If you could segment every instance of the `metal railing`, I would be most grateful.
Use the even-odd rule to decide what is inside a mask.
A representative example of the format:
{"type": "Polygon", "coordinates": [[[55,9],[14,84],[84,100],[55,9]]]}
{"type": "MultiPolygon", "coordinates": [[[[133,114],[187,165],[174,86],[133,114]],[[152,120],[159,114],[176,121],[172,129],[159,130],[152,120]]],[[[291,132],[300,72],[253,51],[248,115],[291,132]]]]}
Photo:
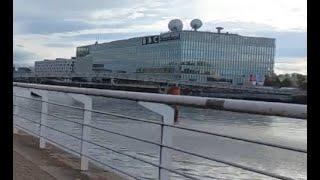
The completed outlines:
{"type": "Polygon", "coordinates": [[[76,153],[81,157],[81,170],[88,170],[89,161],[95,162],[106,166],[127,176],[136,179],[140,178],[104,162],[102,162],[88,155],[88,143],[124,156],[137,160],[155,167],[159,169],[158,179],[170,179],[170,172],[184,177],[188,179],[200,179],[195,177],[170,168],[171,160],[171,156],[170,151],[173,151],[228,165],[248,171],[271,177],[281,179],[293,179],[284,176],[263,170],[233,162],[185,150],[172,145],[172,129],[180,129],[186,131],[193,132],[249,143],[307,154],[307,150],[300,148],[287,146],[243,138],[217,133],[204,131],[180,126],[174,124],[174,109],[165,104],[172,104],[232,111],[239,112],[247,112],[255,114],[277,115],[305,119],[307,118],[305,105],[301,105],[278,103],[272,103],[212,98],[181,96],[131,92],[80,88],[55,86],[19,83],[14,83],[14,87],[26,88],[39,95],[41,99],[26,97],[21,95],[16,91],[14,91],[14,116],[39,125],[41,131],[37,134],[18,124],[14,120],[14,127],[23,130],[40,138],[40,148],[45,148],[47,142],[76,153]],[[101,144],[90,141],[89,135],[92,128],[94,129],[138,141],[157,146],[160,148],[160,155],[158,164],[130,154],[119,151],[101,144]],[[114,131],[95,126],[90,123],[91,119],[92,113],[107,115],[127,119],[131,121],[146,123],[160,126],[161,130],[160,137],[161,141],[160,143],[114,131]],[[135,100],[141,105],[161,115],[163,122],[160,122],[113,113],[95,110],[92,109],[92,99],[87,95],[109,97],[121,99],[135,100]],[[84,111],[84,115],[83,122],[78,122],[62,117],[48,113],[48,104],[66,107],[84,111]],[[77,124],[81,126],[83,136],[79,137],[52,127],[47,124],[47,116],[52,116],[59,120],[77,124]],[[47,137],[46,129],[50,129],[58,133],[61,133],[81,141],[81,151],[77,152],[47,137]],[[84,108],[67,105],[48,101],[48,91],[62,92],[66,93],[84,104],[84,108]],[[42,106],[40,111],[34,110],[15,103],[15,98],[21,98],[41,102],[42,106]],[[22,116],[18,113],[20,108],[35,112],[41,114],[40,123],[22,116]],[[243,107],[256,107],[248,111],[243,107]]]}

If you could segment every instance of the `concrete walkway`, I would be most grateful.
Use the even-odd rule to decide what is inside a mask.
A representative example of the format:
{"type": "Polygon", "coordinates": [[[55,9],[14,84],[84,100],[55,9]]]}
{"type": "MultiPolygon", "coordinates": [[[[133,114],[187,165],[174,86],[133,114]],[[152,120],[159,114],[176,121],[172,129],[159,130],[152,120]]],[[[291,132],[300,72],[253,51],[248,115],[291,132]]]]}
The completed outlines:
{"type": "Polygon", "coordinates": [[[13,180],[57,180],[55,179],[63,180],[85,180],[89,179],[98,180],[123,180],[124,178],[112,172],[105,171],[98,167],[90,164],[89,171],[85,172],[80,171],[80,162],[79,158],[74,156],[59,149],[49,144],[46,149],[39,149],[39,142],[38,138],[33,137],[19,131],[19,134],[14,134],[13,139],[13,180]]]}

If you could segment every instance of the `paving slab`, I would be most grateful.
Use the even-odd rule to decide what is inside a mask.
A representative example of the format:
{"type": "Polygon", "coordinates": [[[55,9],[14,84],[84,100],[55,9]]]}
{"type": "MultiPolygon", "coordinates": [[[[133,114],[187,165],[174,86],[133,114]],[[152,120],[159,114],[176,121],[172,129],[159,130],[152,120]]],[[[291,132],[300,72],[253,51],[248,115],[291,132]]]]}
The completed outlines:
{"type": "Polygon", "coordinates": [[[57,180],[55,179],[63,180],[86,180],[90,179],[95,180],[122,180],[126,179],[122,176],[113,172],[105,170],[91,163],[89,165],[89,171],[80,171],[80,158],[75,156],[60,149],[52,145],[48,144],[45,149],[39,149],[39,139],[19,131],[19,134],[13,134],[13,180],[57,180]]]}

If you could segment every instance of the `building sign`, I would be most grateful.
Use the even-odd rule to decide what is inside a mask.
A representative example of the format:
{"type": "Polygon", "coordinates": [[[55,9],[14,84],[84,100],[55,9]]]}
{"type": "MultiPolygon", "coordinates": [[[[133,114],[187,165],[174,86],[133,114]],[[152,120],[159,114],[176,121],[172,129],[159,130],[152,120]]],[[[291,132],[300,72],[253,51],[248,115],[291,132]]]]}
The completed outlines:
{"type": "Polygon", "coordinates": [[[180,33],[166,33],[168,34],[164,34],[160,35],[160,41],[163,41],[176,40],[180,39],[180,33]]]}
{"type": "Polygon", "coordinates": [[[153,36],[143,37],[142,40],[142,45],[152,44],[157,43],[159,43],[159,36],[157,35],[158,36],[153,36]]]}
{"type": "Polygon", "coordinates": [[[180,39],[180,33],[166,33],[168,34],[163,34],[159,36],[159,35],[154,36],[150,36],[144,37],[142,39],[142,45],[152,44],[159,43],[162,41],[165,41],[176,40],[180,39]]]}

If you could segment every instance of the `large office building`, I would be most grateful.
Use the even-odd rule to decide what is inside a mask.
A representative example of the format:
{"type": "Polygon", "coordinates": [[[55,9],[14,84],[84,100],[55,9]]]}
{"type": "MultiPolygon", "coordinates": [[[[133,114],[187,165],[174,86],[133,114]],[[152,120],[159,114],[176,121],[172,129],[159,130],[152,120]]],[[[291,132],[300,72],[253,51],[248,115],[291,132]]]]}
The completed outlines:
{"type": "Polygon", "coordinates": [[[77,47],[77,57],[87,57],[92,60],[94,64],[103,64],[106,69],[115,72],[140,73],[156,77],[166,77],[181,81],[212,82],[222,81],[231,82],[234,84],[243,84],[250,78],[255,77],[259,81],[263,81],[265,76],[273,72],[275,52],[275,39],[271,38],[240,36],[242,35],[220,32],[224,28],[218,27],[216,32],[207,32],[198,30],[202,24],[200,20],[196,19],[191,22],[191,25],[194,30],[182,30],[182,22],[176,18],[169,23],[169,32],[163,33],[156,35],[142,37],[138,37],[104,43],[97,43],[85,46],[77,47]]]}

